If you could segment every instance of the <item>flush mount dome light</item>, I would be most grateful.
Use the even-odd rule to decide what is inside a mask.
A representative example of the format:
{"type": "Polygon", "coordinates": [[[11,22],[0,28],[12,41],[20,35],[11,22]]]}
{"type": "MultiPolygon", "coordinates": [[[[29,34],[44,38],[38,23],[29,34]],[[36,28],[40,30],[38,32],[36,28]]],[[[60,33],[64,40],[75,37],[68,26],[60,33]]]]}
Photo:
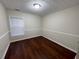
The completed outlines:
{"type": "Polygon", "coordinates": [[[42,5],[38,3],[34,3],[33,6],[34,8],[39,9],[41,6],[42,5]]]}

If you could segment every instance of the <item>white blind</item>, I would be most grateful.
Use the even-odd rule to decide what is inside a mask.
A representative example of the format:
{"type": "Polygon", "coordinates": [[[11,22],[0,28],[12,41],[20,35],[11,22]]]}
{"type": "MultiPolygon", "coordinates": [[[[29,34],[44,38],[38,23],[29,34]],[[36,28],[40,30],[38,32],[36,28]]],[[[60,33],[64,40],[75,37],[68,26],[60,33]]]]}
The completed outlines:
{"type": "Polygon", "coordinates": [[[25,35],[24,34],[24,22],[23,18],[18,17],[14,17],[12,16],[8,19],[10,19],[10,26],[11,36],[25,35]]]}

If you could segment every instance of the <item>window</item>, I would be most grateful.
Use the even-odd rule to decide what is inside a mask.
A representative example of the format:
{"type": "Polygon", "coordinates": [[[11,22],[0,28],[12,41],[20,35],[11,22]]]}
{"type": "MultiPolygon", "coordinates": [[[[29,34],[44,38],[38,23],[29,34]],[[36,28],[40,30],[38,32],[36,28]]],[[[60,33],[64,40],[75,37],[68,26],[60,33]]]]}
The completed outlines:
{"type": "Polygon", "coordinates": [[[23,18],[18,17],[14,17],[12,15],[9,19],[10,23],[10,27],[11,35],[12,36],[24,35],[24,22],[23,18]]]}

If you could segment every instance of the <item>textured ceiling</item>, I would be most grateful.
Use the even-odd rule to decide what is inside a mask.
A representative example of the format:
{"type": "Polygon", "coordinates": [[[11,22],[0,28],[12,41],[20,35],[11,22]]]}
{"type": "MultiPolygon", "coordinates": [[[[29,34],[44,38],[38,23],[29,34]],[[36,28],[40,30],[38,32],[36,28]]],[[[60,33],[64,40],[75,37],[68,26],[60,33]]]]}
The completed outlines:
{"type": "Polygon", "coordinates": [[[11,9],[18,9],[23,12],[36,14],[37,15],[44,16],[52,12],[52,13],[63,10],[64,9],[69,8],[75,6],[79,4],[79,0],[0,0],[0,2],[2,2],[6,8],[11,9]],[[34,1],[40,1],[41,3],[42,4],[44,5],[38,10],[33,9],[31,6],[33,2],[34,1]]]}

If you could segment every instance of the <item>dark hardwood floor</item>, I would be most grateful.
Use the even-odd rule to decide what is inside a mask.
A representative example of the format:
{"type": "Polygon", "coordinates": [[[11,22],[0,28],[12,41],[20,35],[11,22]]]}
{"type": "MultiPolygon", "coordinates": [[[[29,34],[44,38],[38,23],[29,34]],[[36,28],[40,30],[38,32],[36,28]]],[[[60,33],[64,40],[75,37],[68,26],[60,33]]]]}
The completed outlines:
{"type": "Polygon", "coordinates": [[[74,58],[76,54],[76,53],[73,52],[55,43],[41,36],[37,37],[25,40],[19,41],[12,43],[11,44],[9,48],[5,57],[5,59],[74,59],[74,58]]]}

